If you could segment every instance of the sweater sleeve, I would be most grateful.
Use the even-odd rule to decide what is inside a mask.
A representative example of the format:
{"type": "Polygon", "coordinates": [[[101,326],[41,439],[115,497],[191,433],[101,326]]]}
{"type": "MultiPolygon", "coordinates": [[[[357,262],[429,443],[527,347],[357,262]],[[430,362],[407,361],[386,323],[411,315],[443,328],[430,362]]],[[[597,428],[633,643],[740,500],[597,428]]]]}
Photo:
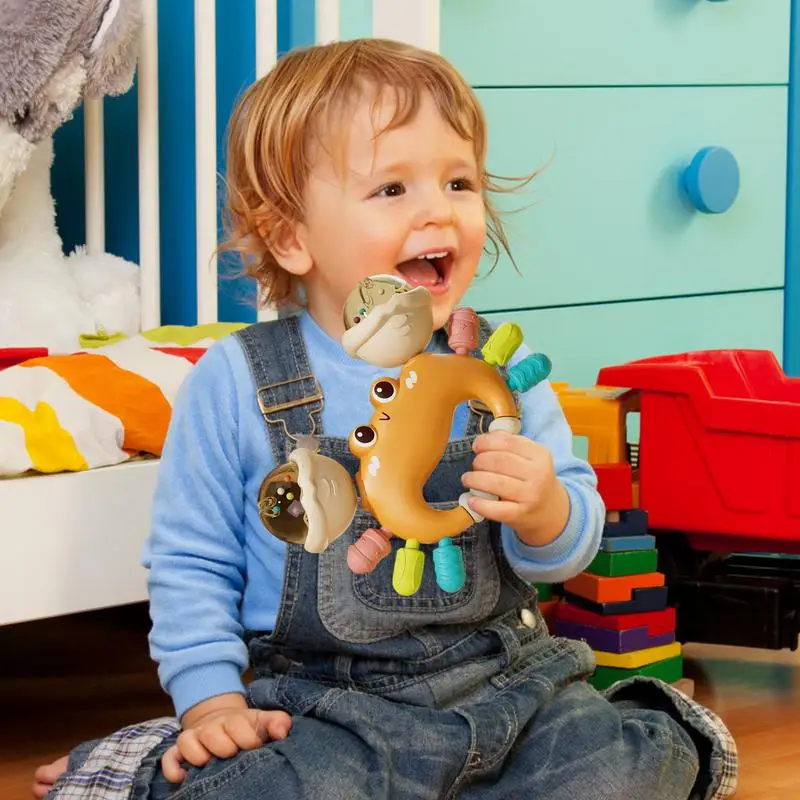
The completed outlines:
{"type": "MultiPolygon", "coordinates": [[[[578,574],[587,567],[598,551],[605,520],[605,508],[597,489],[597,478],[589,463],[573,454],[573,436],[555,392],[548,381],[544,381],[521,396],[522,408],[522,425],[521,434],[547,447],[551,453],[556,474],[567,490],[570,501],[570,514],[564,529],[551,543],[541,546],[531,546],[524,543],[513,529],[503,524],[502,537],[504,551],[511,566],[520,577],[529,582],[560,583],[578,574]]],[[[524,358],[531,352],[523,345],[516,353],[512,364],[524,358]]]]}
{"type": "Polygon", "coordinates": [[[143,563],[149,571],[148,580],[152,625],[150,636],[151,655],[158,664],[160,682],[172,698],[178,718],[200,701],[225,693],[244,693],[241,676],[248,662],[239,610],[245,582],[245,558],[243,546],[244,482],[239,458],[236,385],[224,347],[213,345],[184,380],[177,397],[159,469],[150,536],[144,548],[143,563]]]}

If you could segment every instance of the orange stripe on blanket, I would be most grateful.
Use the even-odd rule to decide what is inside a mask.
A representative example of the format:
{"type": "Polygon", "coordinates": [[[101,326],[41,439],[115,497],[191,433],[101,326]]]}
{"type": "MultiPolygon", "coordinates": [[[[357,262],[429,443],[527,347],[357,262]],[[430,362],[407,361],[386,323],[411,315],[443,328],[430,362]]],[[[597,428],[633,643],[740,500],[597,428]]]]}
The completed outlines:
{"type": "Polygon", "coordinates": [[[63,356],[53,356],[30,360],[19,366],[27,367],[38,366],[46,367],[64,379],[77,394],[121,420],[124,431],[123,449],[130,452],[143,452],[160,456],[171,416],[171,406],[157,386],[136,373],[120,368],[106,356],[95,354],[75,354],[63,356]]]}

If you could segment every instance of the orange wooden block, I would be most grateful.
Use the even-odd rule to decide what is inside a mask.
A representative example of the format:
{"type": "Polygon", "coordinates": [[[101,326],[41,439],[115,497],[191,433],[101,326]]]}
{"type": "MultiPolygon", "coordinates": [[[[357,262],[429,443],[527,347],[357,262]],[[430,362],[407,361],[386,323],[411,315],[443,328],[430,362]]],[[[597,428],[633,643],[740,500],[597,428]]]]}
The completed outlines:
{"type": "Polygon", "coordinates": [[[665,585],[665,576],[661,573],[653,572],[643,574],[619,577],[607,577],[583,573],[565,582],[563,586],[566,591],[598,603],[613,602],[621,602],[632,600],[633,589],[659,587],[665,585]]]}

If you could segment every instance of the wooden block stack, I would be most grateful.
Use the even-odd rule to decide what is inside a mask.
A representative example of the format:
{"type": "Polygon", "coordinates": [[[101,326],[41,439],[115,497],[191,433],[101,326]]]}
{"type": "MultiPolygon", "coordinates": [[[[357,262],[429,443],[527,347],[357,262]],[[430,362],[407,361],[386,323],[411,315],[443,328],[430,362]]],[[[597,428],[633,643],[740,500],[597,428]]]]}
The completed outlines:
{"type": "Polygon", "coordinates": [[[663,575],[657,571],[658,556],[654,537],[647,534],[647,513],[637,508],[620,513],[619,521],[607,522],[599,553],[584,572],[563,584],[563,600],[554,610],[555,620],[552,629],[555,635],[585,640],[595,651],[597,668],[590,681],[597,689],[604,689],[619,680],[635,675],[654,676],[671,683],[679,680],[683,673],[682,646],[675,640],[676,610],[667,606],[667,589],[663,575]]]}

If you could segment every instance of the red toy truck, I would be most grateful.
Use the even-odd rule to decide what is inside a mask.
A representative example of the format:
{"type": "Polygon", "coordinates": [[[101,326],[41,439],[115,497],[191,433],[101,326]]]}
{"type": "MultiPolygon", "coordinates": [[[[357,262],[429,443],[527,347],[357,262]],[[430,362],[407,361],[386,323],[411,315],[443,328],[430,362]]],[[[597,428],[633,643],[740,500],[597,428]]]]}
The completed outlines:
{"type": "Polygon", "coordinates": [[[800,380],[786,377],[772,352],[753,350],[724,350],[687,353],[657,357],[600,369],[597,384],[635,390],[639,393],[640,433],[638,456],[639,505],[647,510],[651,528],[684,531],[699,549],[800,553],[800,380]]]}
{"type": "Polygon", "coordinates": [[[678,639],[771,648],[797,648],[800,625],[800,463],[800,379],[786,377],[772,351],[718,350],[659,356],[600,369],[595,389],[577,390],[554,383],[574,433],[589,438],[589,459],[598,474],[599,488],[614,521],[621,518],[632,533],[656,533],[659,571],[665,574],[670,604],[678,608],[678,639]],[[640,415],[639,445],[627,444],[626,423],[636,410],[640,415]]]}

